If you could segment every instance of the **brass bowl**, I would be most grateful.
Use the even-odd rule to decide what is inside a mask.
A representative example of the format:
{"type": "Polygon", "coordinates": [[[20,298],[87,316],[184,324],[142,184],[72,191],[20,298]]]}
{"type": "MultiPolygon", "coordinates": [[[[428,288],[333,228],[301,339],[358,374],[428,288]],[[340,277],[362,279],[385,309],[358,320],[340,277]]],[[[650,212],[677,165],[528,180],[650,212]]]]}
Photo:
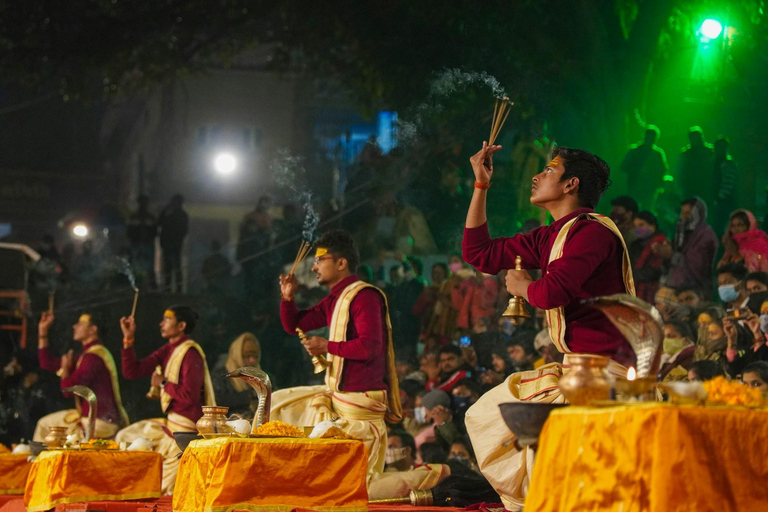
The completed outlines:
{"type": "Polygon", "coordinates": [[[555,409],[567,406],[568,404],[534,403],[528,402],[511,402],[509,403],[503,403],[499,405],[503,419],[510,430],[517,438],[521,446],[528,446],[534,444],[538,441],[541,430],[551,411],[555,409]]]}
{"type": "Polygon", "coordinates": [[[655,378],[648,377],[631,380],[623,379],[616,379],[615,386],[617,396],[617,400],[636,398],[642,399],[647,397],[647,396],[658,384],[655,378]]]}

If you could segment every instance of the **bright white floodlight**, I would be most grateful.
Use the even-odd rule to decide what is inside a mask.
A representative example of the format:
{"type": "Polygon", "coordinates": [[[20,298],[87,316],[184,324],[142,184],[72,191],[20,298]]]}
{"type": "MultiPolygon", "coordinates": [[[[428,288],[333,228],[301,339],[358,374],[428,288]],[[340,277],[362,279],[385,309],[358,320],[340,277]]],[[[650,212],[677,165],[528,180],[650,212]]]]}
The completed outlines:
{"type": "Polygon", "coordinates": [[[79,223],[75,225],[74,225],[72,229],[72,233],[77,237],[79,238],[83,238],[87,237],[89,232],[88,228],[85,224],[79,223]]]}
{"type": "Polygon", "coordinates": [[[237,165],[237,161],[233,155],[228,153],[220,153],[215,157],[214,162],[214,167],[217,172],[224,175],[229,175],[235,170],[237,165]]]}

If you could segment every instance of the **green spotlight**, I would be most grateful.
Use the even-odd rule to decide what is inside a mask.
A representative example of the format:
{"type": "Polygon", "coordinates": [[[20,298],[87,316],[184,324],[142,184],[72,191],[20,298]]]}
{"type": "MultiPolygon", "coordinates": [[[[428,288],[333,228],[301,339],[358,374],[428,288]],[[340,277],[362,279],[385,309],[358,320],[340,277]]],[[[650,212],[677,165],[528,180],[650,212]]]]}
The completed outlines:
{"type": "Polygon", "coordinates": [[[718,20],[714,19],[705,19],[699,28],[698,32],[700,36],[700,41],[706,43],[719,37],[723,30],[723,26],[718,20]]]}

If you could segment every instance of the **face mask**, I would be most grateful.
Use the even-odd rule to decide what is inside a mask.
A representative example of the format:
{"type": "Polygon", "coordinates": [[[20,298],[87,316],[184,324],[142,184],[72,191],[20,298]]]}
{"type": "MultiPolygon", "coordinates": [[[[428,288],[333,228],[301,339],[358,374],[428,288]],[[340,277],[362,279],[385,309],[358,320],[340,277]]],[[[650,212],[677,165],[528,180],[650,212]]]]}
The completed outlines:
{"type": "Polygon", "coordinates": [[[470,404],[470,399],[471,398],[467,397],[456,396],[452,399],[455,410],[462,410],[468,408],[470,404]]]}
{"type": "Polygon", "coordinates": [[[719,296],[722,301],[727,303],[736,300],[739,296],[738,292],[733,284],[719,286],[718,291],[719,296]]]}
{"type": "Polygon", "coordinates": [[[421,356],[423,353],[425,348],[425,344],[422,342],[417,342],[416,347],[416,351],[418,356],[421,356]]]}
{"type": "Polygon", "coordinates": [[[636,227],[635,230],[636,236],[641,239],[644,239],[649,237],[652,233],[651,228],[647,226],[644,226],[640,227],[636,227]]]}
{"type": "Polygon", "coordinates": [[[426,415],[426,411],[425,407],[421,406],[422,407],[417,407],[413,409],[413,416],[415,421],[419,423],[425,423],[427,422],[426,415]]]}
{"type": "Polygon", "coordinates": [[[768,314],[762,314],[764,315],[760,315],[760,328],[761,332],[766,333],[768,333],[768,314]]]}
{"type": "Polygon", "coordinates": [[[755,292],[750,294],[748,298],[747,307],[753,312],[759,315],[761,307],[764,302],[768,300],[768,291],[763,292],[755,292]]]}
{"type": "Polygon", "coordinates": [[[407,447],[402,447],[400,448],[387,448],[385,455],[385,463],[389,465],[397,462],[404,459],[406,454],[407,447]]]}
{"type": "Polygon", "coordinates": [[[510,336],[514,333],[515,329],[515,324],[514,326],[511,320],[504,320],[503,325],[503,332],[506,336],[510,336]]]}
{"type": "Polygon", "coordinates": [[[470,461],[461,457],[457,456],[453,456],[448,458],[449,461],[454,461],[459,463],[463,465],[463,466],[470,467],[470,461]]]}
{"type": "Polygon", "coordinates": [[[449,264],[449,267],[452,273],[454,273],[454,274],[458,272],[463,268],[463,264],[458,262],[454,262],[449,264]]]}
{"type": "Polygon", "coordinates": [[[675,354],[679,352],[683,348],[685,344],[685,340],[682,338],[664,338],[663,343],[663,351],[670,356],[675,354]]]}

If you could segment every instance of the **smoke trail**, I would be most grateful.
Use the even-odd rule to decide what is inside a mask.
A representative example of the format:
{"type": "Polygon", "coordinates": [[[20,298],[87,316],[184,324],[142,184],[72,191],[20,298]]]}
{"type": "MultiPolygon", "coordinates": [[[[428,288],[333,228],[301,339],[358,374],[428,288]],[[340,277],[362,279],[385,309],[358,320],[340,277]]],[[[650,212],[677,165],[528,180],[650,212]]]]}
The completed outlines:
{"type": "Polygon", "coordinates": [[[304,215],[302,234],[303,239],[312,243],[316,237],[316,232],[320,218],[313,205],[312,194],[307,185],[307,174],[303,162],[304,158],[293,155],[286,149],[281,149],[271,164],[271,169],[276,178],[277,184],[292,191],[298,198],[301,204],[304,215]]]}
{"type": "Polygon", "coordinates": [[[132,268],[127,258],[123,257],[118,257],[114,256],[111,261],[112,265],[117,272],[126,276],[132,288],[136,291],[138,291],[134,274],[133,273],[132,268]]]}

